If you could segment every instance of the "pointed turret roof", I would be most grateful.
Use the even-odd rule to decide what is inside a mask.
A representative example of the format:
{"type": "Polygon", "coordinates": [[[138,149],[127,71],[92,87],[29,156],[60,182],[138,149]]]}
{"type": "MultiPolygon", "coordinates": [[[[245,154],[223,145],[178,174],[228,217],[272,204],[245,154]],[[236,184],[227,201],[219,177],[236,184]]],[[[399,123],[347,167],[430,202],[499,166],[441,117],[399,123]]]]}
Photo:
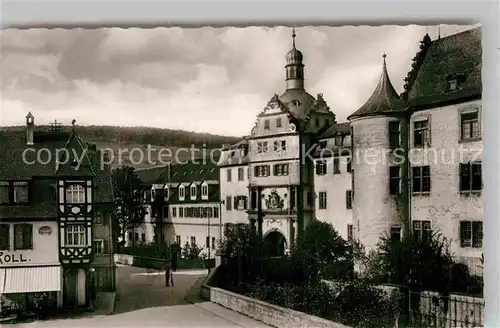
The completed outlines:
{"type": "Polygon", "coordinates": [[[391,82],[387,71],[386,60],[386,56],[384,53],[383,58],[383,67],[379,82],[373,93],[363,106],[362,106],[356,111],[348,117],[348,120],[358,117],[374,115],[393,112],[403,111],[406,106],[404,101],[403,101],[395,90],[391,82]]]}

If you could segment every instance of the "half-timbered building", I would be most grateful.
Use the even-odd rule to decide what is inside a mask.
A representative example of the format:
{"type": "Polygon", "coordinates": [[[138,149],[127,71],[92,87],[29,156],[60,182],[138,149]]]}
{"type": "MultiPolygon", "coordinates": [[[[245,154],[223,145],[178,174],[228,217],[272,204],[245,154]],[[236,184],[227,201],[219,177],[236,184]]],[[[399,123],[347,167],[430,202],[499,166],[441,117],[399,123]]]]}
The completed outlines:
{"type": "Polygon", "coordinates": [[[69,308],[90,306],[93,291],[113,291],[115,287],[115,267],[113,261],[113,249],[110,214],[113,206],[111,178],[109,168],[101,163],[101,154],[95,147],[78,136],[74,124],[71,132],[63,132],[54,125],[50,131],[43,131],[35,128],[34,117],[30,112],[26,117],[25,131],[0,131],[0,295],[28,308],[33,305],[33,297],[48,296],[51,309],[69,308]]]}

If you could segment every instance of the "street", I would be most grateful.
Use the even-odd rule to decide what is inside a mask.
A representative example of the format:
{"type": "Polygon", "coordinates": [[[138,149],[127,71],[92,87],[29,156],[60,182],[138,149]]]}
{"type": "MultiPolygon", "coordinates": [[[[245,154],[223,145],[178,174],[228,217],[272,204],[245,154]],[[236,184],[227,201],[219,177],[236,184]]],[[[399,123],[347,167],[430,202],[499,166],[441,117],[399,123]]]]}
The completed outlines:
{"type": "Polygon", "coordinates": [[[45,327],[160,327],[270,327],[264,324],[210,302],[195,300],[193,305],[184,299],[186,295],[199,279],[207,274],[202,272],[185,272],[179,271],[174,274],[174,287],[166,287],[164,272],[159,272],[155,270],[124,266],[118,268],[117,278],[118,298],[116,313],[112,315],[87,316],[79,318],[39,321],[23,324],[15,324],[10,326],[32,328],[45,327]]]}

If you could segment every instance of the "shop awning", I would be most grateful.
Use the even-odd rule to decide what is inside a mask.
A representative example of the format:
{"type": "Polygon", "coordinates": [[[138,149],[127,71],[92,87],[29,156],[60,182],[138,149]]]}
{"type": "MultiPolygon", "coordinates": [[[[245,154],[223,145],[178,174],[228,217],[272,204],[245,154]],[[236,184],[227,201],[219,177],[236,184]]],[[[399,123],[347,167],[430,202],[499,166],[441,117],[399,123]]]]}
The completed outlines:
{"type": "Polygon", "coordinates": [[[15,267],[3,268],[4,273],[0,273],[0,293],[6,294],[15,293],[23,293],[42,292],[57,291],[61,290],[61,266],[39,266],[37,267],[21,267],[17,268],[15,267]],[[2,274],[3,276],[3,282],[2,279],[2,274]]]}

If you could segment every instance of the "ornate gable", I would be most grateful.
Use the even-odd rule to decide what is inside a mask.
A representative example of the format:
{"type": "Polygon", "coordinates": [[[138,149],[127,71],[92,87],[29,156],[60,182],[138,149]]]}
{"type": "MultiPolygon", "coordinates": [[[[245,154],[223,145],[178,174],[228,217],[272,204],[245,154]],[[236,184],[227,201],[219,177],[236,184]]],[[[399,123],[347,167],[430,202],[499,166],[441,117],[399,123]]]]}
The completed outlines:
{"type": "Polygon", "coordinates": [[[258,131],[258,127],[261,117],[268,115],[278,114],[282,114],[286,113],[288,120],[293,120],[293,115],[285,104],[280,100],[278,95],[274,94],[268,102],[264,109],[259,113],[255,122],[254,126],[251,131],[251,135],[255,135],[258,131]]]}

